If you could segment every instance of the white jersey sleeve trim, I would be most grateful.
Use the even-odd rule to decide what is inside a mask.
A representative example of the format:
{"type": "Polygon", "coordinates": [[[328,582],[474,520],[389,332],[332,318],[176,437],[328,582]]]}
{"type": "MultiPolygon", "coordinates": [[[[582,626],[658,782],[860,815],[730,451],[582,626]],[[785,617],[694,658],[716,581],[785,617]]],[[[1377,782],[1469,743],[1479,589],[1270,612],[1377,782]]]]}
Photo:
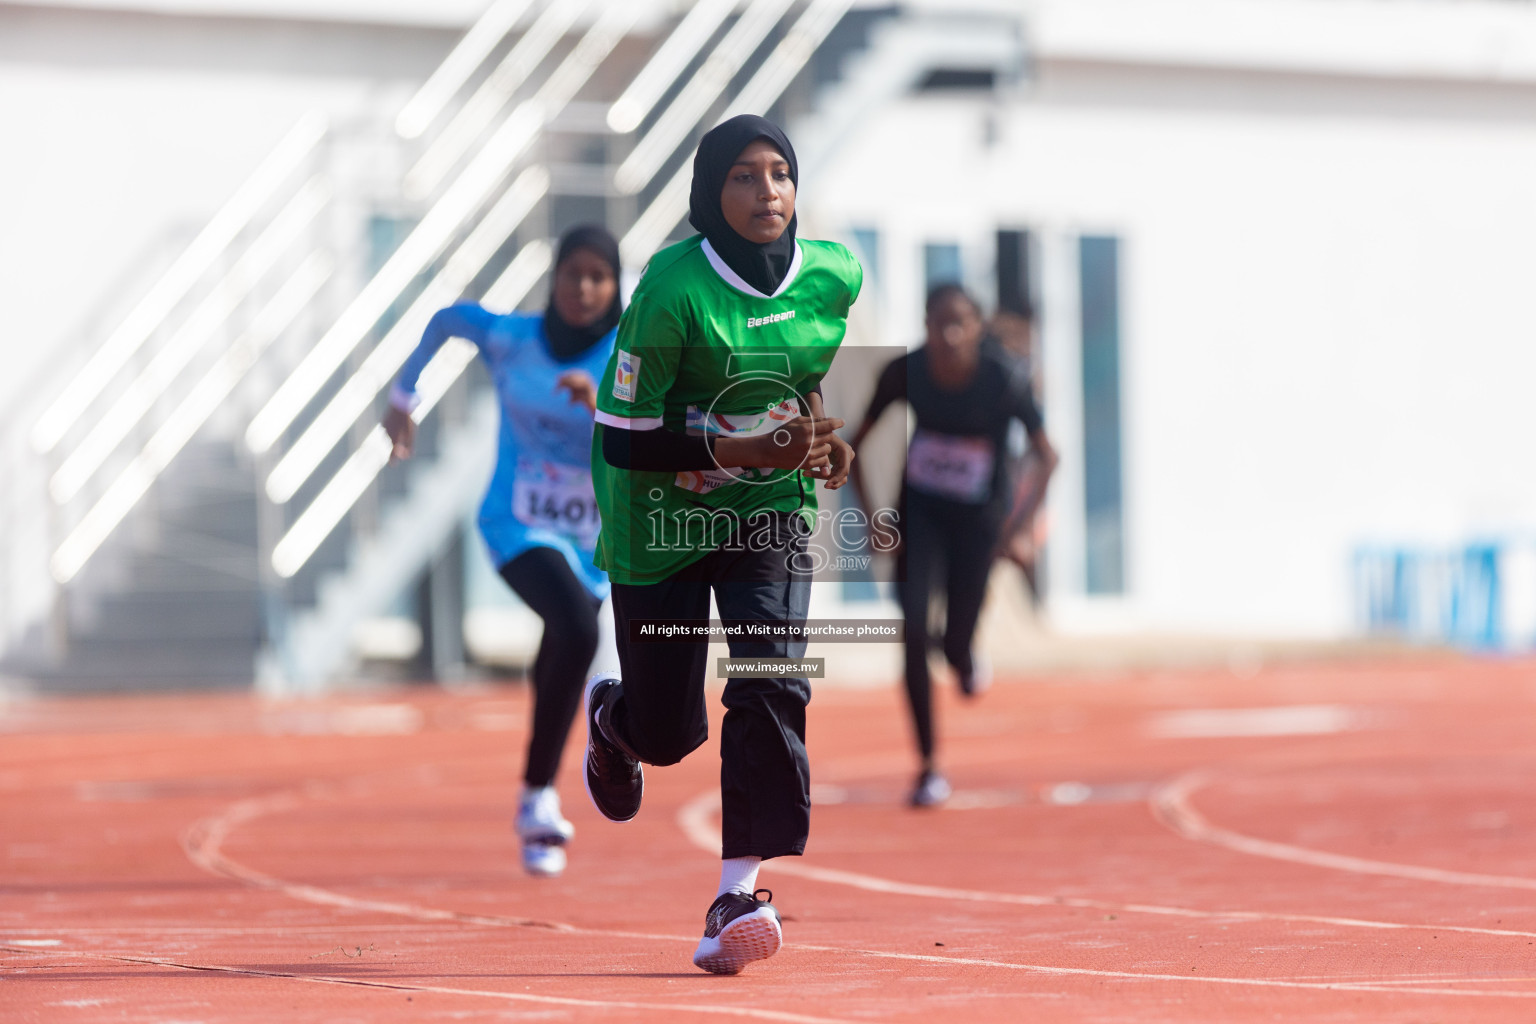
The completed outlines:
{"type": "Polygon", "coordinates": [[[664,426],[664,421],[662,417],[625,417],[598,410],[595,414],[595,421],[600,424],[621,429],[642,431],[660,428],[664,426]]]}
{"type": "Polygon", "coordinates": [[[735,289],[756,298],[776,298],[788,289],[796,277],[802,262],[802,251],[798,238],[794,244],[794,256],[784,278],[772,295],[765,294],[750,285],[725,263],[707,239],[703,239],[701,247],[712,268],[726,283],[735,289]]]}
{"type": "Polygon", "coordinates": [[[389,403],[393,408],[406,413],[413,413],[420,404],[421,400],[418,394],[410,391],[406,391],[397,384],[391,388],[389,395],[389,403]]]}

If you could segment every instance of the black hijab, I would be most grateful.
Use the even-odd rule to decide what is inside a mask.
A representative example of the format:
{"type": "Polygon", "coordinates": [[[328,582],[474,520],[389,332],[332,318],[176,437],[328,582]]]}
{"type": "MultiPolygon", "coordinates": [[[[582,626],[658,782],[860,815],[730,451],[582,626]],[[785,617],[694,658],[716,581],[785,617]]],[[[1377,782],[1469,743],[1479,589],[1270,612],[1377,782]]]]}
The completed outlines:
{"type": "Polygon", "coordinates": [[[772,143],[788,163],[790,180],[798,187],[798,164],[793,148],[781,129],[763,117],[743,114],[729,119],[707,132],[700,141],[694,160],[690,200],[689,223],[705,237],[724,262],[746,282],[762,293],[772,295],[784,280],[795,255],[796,216],[792,216],[779,238],[769,243],[754,243],[739,235],[726,221],[720,205],[720,196],[731,166],[746,147],[759,138],[772,143]]]}
{"type": "MultiPolygon", "coordinates": [[[[581,327],[570,325],[561,318],[555,305],[552,285],[544,320],[544,329],[552,354],[557,361],[566,362],[575,358],[601,339],[618,324],[622,310],[621,289],[616,288],[613,302],[607,311],[591,324],[581,327]]],[[[602,258],[612,269],[616,283],[620,280],[620,259],[618,242],[603,226],[583,225],[571,229],[561,238],[554,265],[556,269],[576,250],[585,249],[602,258]]]]}

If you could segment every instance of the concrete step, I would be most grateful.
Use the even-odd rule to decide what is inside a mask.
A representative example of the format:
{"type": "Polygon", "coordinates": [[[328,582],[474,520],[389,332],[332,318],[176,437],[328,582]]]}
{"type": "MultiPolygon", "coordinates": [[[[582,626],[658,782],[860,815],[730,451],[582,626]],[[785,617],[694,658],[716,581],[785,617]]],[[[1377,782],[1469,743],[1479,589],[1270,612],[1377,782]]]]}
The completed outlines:
{"type": "Polygon", "coordinates": [[[218,639],[239,640],[259,636],[261,625],[261,605],[259,595],[253,591],[232,591],[220,593],[161,592],[111,596],[104,601],[87,634],[91,639],[105,641],[134,640],[143,637],[167,639],[218,639]]]}
{"type": "Polygon", "coordinates": [[[45,672],[47,678],[106,681],[122,678],[141,681],[176,680],[186,683],[208,680],[253,681],[256,640],[254,635],[243,640],[138,638],[125,640],[108,640],[86,637],[72,639],[68,656],[64,663],[45,672]]]}

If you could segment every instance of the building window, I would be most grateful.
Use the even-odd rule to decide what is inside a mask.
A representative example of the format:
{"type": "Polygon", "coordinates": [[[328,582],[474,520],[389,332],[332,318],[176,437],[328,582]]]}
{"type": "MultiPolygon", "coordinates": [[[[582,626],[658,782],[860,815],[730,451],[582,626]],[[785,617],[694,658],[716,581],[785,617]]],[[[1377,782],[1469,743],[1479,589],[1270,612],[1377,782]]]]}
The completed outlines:
{"type": "Polygon", "coordinates": [[[991,69],[949,68],[935,68],[927,73],[917,85],[915,91],[920,92],[958,90],[991,90],[995,88],[997,73],[991,69]]]}
{"type": "Polygon", "coordinates": [[[1034,291],[1032,281],[1032,240],[1029,232],[1022,230],[997,230],[996,238],[997,311],[1011,313],[1027,318],[1033,318],[1035,311],[1034,291]]]}
{"type": "Polygon", "coordinates": [[[926,290],[942,284],[963,282],[960,248],[959,244],[947,243],[929,243],[924,245],[924,280],[926,290]]]}
{"type": "Polygon", "coordinates": [[[1124,593],[1124,544],[1120,360],[1119,238],[1086,236],[1079,241],[1084,480],[1085,484],[1085,581],[1088,594],[1110,595],[1124,593]]]}
{"type": "Polygon", "coordinates": [[[880,277],[880,256],[879,233],[875,228],[857,227],[851,231],[854,252],[864,270],[864,282],[878,284],[880,277]]]}

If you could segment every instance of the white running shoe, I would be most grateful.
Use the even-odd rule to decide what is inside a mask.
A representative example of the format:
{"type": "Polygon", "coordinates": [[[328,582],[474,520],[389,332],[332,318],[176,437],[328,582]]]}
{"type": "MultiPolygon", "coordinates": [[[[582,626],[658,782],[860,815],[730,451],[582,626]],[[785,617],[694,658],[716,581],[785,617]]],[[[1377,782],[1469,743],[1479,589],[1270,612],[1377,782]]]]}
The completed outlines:
{"type": "Polygon", "coordinates": [[[537,877],[559,877],[567,867],[567,855],[563,845],[544,841],[524,841],[522,849],[522,858],[524,869],[529,875],[537,877]]]}
{"type": "Polygon", "coordinates": [[[563,846],[574,836],[574,826],[562,816],[558,794],[550,786],[527,793],[521,803],[514,827],[523,844],[523,865],[529,874],[542,877],[556,876],[563,872],[567,862],[567,856],[563,846]]]}
{"type": "Polygon", "coordinates": [[[964,697],[973,698],[989,689],[993,680],[993,672],[990,659],[979,653],[972,652],[972,669],[969,674],[957,672],[958,688],[964,697]]]}
{"type": "Polygon", "coordinates": [[[749,963],[773,956],[782,946],[782,934],[779,914],[771,902],[772,892],[760,888],[750,896],[731,890],[718,897],[707,911],[705,932],[693,957],[693,964],[710,973],[730,975],[738,974],[749,963]],[[767,900],[757,899],[757,893],[766,893],[767,900]]]}
{"type": "Polygon", "coordinates": [[[909,800],[910,806],[918,808],[938,807],[947,801],[952,794],[951,786],[942,774],[932,770],[926,769],[920,773],[909,800]]]}

